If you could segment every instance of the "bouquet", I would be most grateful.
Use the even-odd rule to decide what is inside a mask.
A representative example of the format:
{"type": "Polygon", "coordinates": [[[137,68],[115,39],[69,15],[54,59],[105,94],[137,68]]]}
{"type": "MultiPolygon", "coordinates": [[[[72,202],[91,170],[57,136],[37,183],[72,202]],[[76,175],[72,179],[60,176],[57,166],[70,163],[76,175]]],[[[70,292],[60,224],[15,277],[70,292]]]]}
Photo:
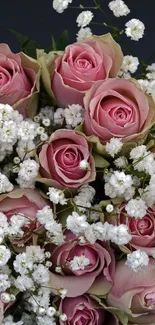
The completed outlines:
{"type": "MultiPolygon", "coordinates": [[[[120,30],[106,22],[102,24],[112,32],[100,36],[94,35],[88,26],[94,17],[93,12],[80,5],[81,12],[77,18],[79,29],[76,42],[57,48],[54,38],[50,51],[35,47],[35,59],[25,51],[15,55],[7,44],[0,44],[0,324],[7,325],[56,325],[102,325],[155,324],[155,63],[146,64],[132,55],[124,55],[116,39],[124,34],[137,42],[144,34],[144,24],[137,19],[132,19],[126,23],[125,29],[120,30]]],[[[116,17],[129,14],[130,10],[123,1],[113,0],[108,5],[116,17]]],[[[61,14],[68,6],[72,5],[72,0],[53,0],[53,8],[61,14]]],[[[106,17],[100,1],[94,0],[93,10],[97,9],[106,17]]]]}

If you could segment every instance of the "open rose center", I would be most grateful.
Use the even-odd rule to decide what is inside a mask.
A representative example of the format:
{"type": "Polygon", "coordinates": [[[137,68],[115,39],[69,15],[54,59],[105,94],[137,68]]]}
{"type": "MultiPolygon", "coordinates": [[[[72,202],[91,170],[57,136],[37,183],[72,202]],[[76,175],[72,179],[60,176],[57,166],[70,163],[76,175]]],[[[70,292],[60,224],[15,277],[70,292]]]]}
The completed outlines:
{"type": "Polygon", "coordinates": [[[76,68],[81,70],[82,69],[85,71],[87,71],[93,68],[93,64],[91,60],[83,59],[78,59],[76,62],[76,68]]]}
{"type": "Polygon", "coordinates": [[[146,294],[144,299],[147,307],[153,308],[154,310],[155,306],[155,291],[152,292],[148,294],[146,294]]]}
{"type": "Polygon", "coordinates": [[[148,215],[146,215],[143,219],[136,221],[137,220],[133,220],[133,218],[129,218],[129,228],[131,232],[132,230],[132,232],[137,234],[138,233],[142,234],[143,236],[146,235],[151,235],[154,230],[154,227],[153,222],[150,216],[148,215]]]}
{"type": "MultiPolygon", "coordinates": [[[[90,325],[94,322],[96,321],[96,314],[95,316],[92,310],[89,310],[85,307],[81,305],[80,304],[79,308],[74,315],[74,319],[73,317],[74,323],[76,325],[90,325]]],[[[70,324],[72,324],[71,322],[70,324]]]]}

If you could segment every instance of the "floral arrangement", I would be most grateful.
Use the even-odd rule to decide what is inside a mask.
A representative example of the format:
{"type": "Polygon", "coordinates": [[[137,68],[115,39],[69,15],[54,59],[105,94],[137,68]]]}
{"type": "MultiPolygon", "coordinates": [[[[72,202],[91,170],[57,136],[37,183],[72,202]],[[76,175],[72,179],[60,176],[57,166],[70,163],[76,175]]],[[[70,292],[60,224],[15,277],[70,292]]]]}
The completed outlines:
{"type": "MultiPolygon", "coordinates": [[[[130,55],[123,56],[122,50],[116,40],[124,34],[136,41],[143,37],[145,25],[137,19],[132,19],[127,22],[124,29],[120,30],[107,22],[101,23],[112,31],[104,35],[95,36],[89,26],[94,18],[93,10],[100,10],[106,21],[106,16],[99,0],[93,0],[94,6],[88,8],[80,5],[81,11],[77,18],[77,23],[80,28],[77,35],[77,41],[62,48],[57,48],[54,38],[51,50],[36,49],[36,59],[24,53],[14,54],[6,44],[0,44],[0,325],[57,325],[102,325],[155,324],[155,62],[149,65],[130,55]]],[[[129,15],[130,10],[123,0],[114,0],[109,3],[109,8],[116,17],[129,15]]],[[[53,8],[61,14],[68,6],[72,6],[72,0],[53,0],[53,8]]]]}

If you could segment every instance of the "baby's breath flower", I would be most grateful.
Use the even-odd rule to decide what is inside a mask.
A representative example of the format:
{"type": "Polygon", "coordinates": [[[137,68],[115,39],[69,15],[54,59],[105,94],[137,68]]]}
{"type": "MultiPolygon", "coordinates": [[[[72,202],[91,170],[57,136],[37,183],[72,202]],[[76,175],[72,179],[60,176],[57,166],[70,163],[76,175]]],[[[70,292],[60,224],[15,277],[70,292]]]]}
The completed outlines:
{"type": "Polygon", "coordinates": [[[137,272],[141,271],[143,268],[147,266],[149,262],[149,258],[147,254],[145,253],[147,252],[141,251],[140,249],[138,250],[137,250],[129,254],[127,254],[127,260],[125,264],[129,267],[132,271],[137,272]]]}
{"type": "Polygon", "coordinates": [[[147,207],[144,201],[140,198],[141,199],[132,199],[126,204],[125,209],[130,217],[134,217],[136,219],[141,219],[146,215],[147,207]]]}
{"type": "Polygon", "coordinates": [[[121,149],[123,145],[123,142],[122,144],[121,139],[117,138],[111,138],[109,142],[107,142],[105,148],[108,153],[114,158],[114,157],[121,149]]]}
{"type": "Polygon", "coordinates": [[[132,19],[125,24],[126,27],[125,32],[128,37],[131,37],[131,40],[137,41],[141,38],[143,37],[145,28],[144,24],[138,19],[132,19]]]}
{"type": "Polygon", "coordinates": [[[77,36],[77,40],[78,42],[84,40],[85,40],[91,37],[92,36],[92,32],[90,28],[88,27],[84,27],[86,28],[82,28],[78,31],[77,36]]]}
{"type": "Polygon", "coordinates": [[[117,17],[124,16],[128,15],[130,12],[130,10],[124,2],[125,1],[119,0],[120,1],[116,0],[114,0],[110,2],[109,5],[110,10],[112,10],[114,15],[117,17]]]}
{"type": "Polygon", "coordinates": [[[78,16],[76,21],[78,25],[78,27],[83,27],[81,28],[88,26],[86,25],[90,25],[89,24],[93,18],[94,15],[93,14],[91,11],[87,10],[88,11],[82,11],[78,16]]]}
{"type": "Polygon", "coordinates": [[[73,2],[71,1],[73,0],[53,0],[53,6],[54,10],[55,10],[59,13],[63,13],[64,10],[67,9],[68,5],[73,2]]]}

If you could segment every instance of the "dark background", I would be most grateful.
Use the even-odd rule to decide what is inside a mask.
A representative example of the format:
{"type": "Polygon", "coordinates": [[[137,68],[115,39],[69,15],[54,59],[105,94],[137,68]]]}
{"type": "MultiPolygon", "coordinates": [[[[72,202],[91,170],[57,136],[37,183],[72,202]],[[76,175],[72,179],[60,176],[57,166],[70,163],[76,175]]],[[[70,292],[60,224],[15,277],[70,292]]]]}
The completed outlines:
{"type": "MultiPolygon", "coordinates": [[[[76,22],[76,17],[82,10],[74,9],[66,9],[63,14],[59,14],[53,10],[52,4],[53,0],[1,0],[0,27],[0,42],[8,43],[12,50],[16,52],[20,50],[19,44],[16,38],[8,29],[13,29],[37,41],[42,47],[46,47],[51,44],[50,33],[56,38],[62,33],[64,29],[68,29],[70,37],[70,41],[72,42],[76,40],[76,34],[78,30],[76,22]]],[[[112,13],[108,8],[108,4],[111,0],[99,0],[103,8],[106,12],[114,25],[117,26],[124,27],[125,22],[132,18],[137,18],[144,22],[146,27],[144,38],[137,42],[129,40],[127,37],[122,37],[119,41],[125,54],[131,54],[130,50],[126,47],[129,46],[134,51],[137,56],[146,61],[153,52],[153,56],[151,62],[155,62],[155,0],[124,0],[131,10],[131,12],[128,16],[119,18],[114,17],[112,13]],[[127,46],[123,43],[127,40],[127,46]]],[[[91,27],[94,34],[103,34],[109,31],[105,26],[100,26],[92,25],[91,27]]],[[[89,6],[93,5],[93,0],[73,0],[72,6],[79,6],[80,2],[84,6],[89,6]]],[[[95,10],[94,13],[95,16],[94,21],[99,22],[104,21],[103,17],[99,12],[95,10]]]]}

